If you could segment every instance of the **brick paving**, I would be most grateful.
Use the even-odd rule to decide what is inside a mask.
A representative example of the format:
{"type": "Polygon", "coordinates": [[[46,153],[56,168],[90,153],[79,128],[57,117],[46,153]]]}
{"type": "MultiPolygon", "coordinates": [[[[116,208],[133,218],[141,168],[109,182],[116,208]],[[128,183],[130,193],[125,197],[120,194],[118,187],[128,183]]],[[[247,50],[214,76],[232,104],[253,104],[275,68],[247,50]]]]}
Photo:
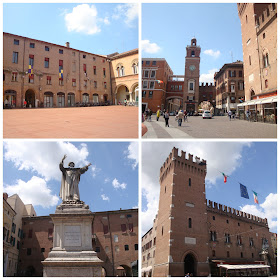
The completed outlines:
{"type": "Polygon", "coordinates": [[[178,127],[177,122],[173,116],[169,119],[170,126],[169,128],[164,126],[164,120],[161,116],[159,122],[156,121],[156,117],[152,115],[152,121],[150,122],[144,121],[148,128],[148,132],[142,138],[191,138],[189,137],[198,138],[264,138],[266,139],[277,138],[277,125],[264,123],[250,122],[239,120],[235,120],[229,121],[228,117],[224,116],[217,116],[212,119],[204,119],[200,116],[194,117],[188,117],[188,122],[183,122],[182,127],[178,127]],[[185,132],[185,136],[181,134],[185,132]]]}
{"type": "Polygon", "coordinates": [[[128,106],[101,106],[99,107],[50,108],[36,109],[10,109],[3,110],[3,137],[6,138],[138,138],[138,107],[128,106]]]}

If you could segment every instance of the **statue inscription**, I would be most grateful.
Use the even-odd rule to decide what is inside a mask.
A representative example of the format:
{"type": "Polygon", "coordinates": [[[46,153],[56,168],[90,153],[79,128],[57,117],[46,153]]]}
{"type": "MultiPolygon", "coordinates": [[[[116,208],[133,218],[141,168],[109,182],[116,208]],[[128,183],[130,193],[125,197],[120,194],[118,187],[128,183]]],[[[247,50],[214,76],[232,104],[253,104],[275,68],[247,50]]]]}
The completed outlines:
{"type": "Polygon", "coordinates": [[[64,229],[64,245],[67,246],[81,246],[81,230],[80,226],[65,226],[64,229]]]}

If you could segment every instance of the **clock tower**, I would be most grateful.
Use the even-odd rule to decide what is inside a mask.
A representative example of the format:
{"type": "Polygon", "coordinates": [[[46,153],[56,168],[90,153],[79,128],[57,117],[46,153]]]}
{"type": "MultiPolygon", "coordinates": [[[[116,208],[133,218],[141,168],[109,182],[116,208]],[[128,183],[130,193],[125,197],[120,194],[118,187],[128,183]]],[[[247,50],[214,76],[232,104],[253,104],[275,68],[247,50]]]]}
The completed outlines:
{"type": "Polygon", "coordinates": [[[201,48],[197,44],[196,38],[192,38],[191,45],[186,46],[185,69],[184,85],[183,104],[183,109],[189,112],[194,112],[194,111],[198,112],[199,90],[199,80],[200,68],[199,70],[200,62],[200,56],[201,48]]]}

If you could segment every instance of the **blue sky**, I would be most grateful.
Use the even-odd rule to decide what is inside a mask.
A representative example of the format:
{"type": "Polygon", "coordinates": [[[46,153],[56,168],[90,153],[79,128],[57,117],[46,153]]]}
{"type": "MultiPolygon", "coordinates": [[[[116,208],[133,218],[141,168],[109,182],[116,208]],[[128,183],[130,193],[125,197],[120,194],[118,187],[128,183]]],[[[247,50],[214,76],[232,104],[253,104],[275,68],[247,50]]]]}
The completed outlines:
{"type": "Polygon", "coordinates": [[[190,45],[191,39],[195,36],[197,40],[197,44],[201,47],[201,52],[200,73],[202,82],[209,82],[213,76],[214,72],[221,68],[223,64],[232,62],[231,52],[233,56],[233,61],[239,60],[243,60],[242,48],[241,27],[240,21],[238,15],[236,3],[212,4],[194,4],[189,3],[185,4],[143,4],[142,9],[142,41],[145,40],[142,54],[143,57],[150,57],[165,58],[175,74],[180,75],[184,75],[184,60],[186,53],[186,46],[190,45]]]}
{"type": "Polygon", "coordinates": [[[272,142],[175,142],[157,143],[148,142],[144,142],[142,146],[142,221],[143,233],[152,227],[152,221],[158,208],[159,185],[158,181],[159,171],[160,167],[168,156],[174,146],[179,148],[179,155],[181,154],[181,150],[207,160],[206,195],[207,199],[262,217],[267,217],[269,222],[270,230],[276,232],[276,228],[277,222],[276,218],[277,212],[276,204],[277,200],[277,149],[276,143],[272,142]],[[247,187],[250,199],[245,199],[240,196],[240,187],[239,182],[247,187]],[[252,190],[258,193],[259,205],[254,204],[252,190]],[[227,183],[224,183],[222,174],[219,172],[223,172],[229,176],[227,183]],[[152,158],[147,155],[154,153],[152,158]]]}
{"type": "Polygon", "coordinates": [[[66,168],[71,160],[77,165],[74,167],[82,167],[86,165],[90,162],[92,164],[87,172],[82,175],[79,186],[81,200],[88,204],[92,212],[135,208],[138,207],[138,142],[85,142],[52,142],[14,141],[4,141],[4,175],[3,179],[4,183],[4,191],[10,195],[17,193],[26,204],[32,203],[38,216],[54,213],[56,206],[61,203],[61,199],[58,197],[61,183],[61,172],[59,169],[59,164],[64,154],[68,154],[64,162],[66,168]]]}
{"type": "Polygon", "coordinates": [[[65,42],[70,42],[70,47],[92,53],[105,55],[117,52],[121,53],[138,47],[138,4],[96,4],[66,4],[62,3],[56,4],[51,3],[47,4],[20,4],[16,3],[10,4],[5,3],[3,7],[4,20],[3,21],[3,31],[6,32],[28,37],[53,43],[60,45],[65,45],[65,42]]]}

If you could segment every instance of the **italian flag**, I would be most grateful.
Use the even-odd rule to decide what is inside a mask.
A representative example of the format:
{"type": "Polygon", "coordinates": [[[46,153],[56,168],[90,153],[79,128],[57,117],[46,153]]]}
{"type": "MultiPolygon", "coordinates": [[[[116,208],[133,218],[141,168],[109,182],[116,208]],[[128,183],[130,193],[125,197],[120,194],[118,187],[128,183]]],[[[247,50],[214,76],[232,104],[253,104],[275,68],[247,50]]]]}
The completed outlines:
{"type": "Polygon", "coordinates": [[[223,173],[222,174],[224,177],[224,183],[228,182],[227,181],[227,177],[229,177],[223,173]]]}
{"type": "Polygon", "coordinates": [[[256,204],[259,204],[258,199],[257,193],[253,191],[254,201],[256,204]]]}

